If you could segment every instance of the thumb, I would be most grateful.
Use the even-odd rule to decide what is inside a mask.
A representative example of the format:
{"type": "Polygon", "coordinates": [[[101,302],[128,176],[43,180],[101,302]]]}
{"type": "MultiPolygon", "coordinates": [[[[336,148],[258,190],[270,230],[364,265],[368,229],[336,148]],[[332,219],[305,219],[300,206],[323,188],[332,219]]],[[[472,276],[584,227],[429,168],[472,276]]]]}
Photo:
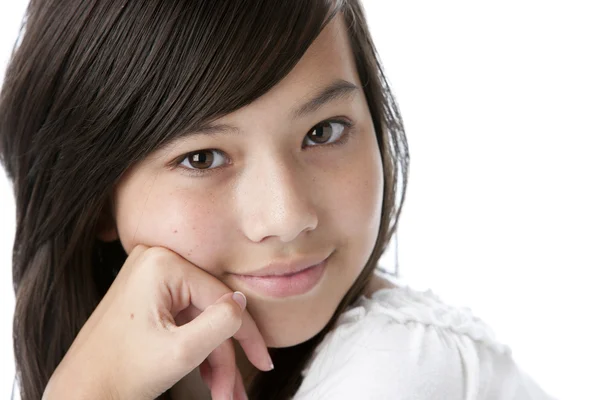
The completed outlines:
{"type": "Polygon", "coordinates": [[[181,356],[181,367],[191,370],[201,364],[208,356],[214,350],[226,340],[232,337],[240,328],[242,324],[242,317],[246,304],[246,297],[242,292],[226,293],[190,322],[177,328],[175,339],[177,350],[177,354],[181,356]]]}

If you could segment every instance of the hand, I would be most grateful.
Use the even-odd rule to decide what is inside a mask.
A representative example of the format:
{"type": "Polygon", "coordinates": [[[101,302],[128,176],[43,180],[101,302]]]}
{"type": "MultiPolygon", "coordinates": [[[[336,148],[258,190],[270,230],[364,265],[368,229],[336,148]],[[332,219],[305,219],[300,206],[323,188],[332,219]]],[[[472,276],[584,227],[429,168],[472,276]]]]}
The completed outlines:
{"type": "Polygon", "coordinates": [[[52,376],[45,390],[43,399],[155,399],[199,365],[203,363],[203,375],[209,375],[212,399],[231,399],[235,391],[236,398],[243,398],[245,392],[239,371],[235,363],[235,354],[231,337],[237,339],[249,359],[259,370],[270,370],[271,361],[264,341],[255,323],[245,308],[245,297],[241,296],[243,308],[234,301],[232,291],[216,278],[166,248],[137,245],[132,251],[106,294],[78,334],[72,345],[52,376]]]}

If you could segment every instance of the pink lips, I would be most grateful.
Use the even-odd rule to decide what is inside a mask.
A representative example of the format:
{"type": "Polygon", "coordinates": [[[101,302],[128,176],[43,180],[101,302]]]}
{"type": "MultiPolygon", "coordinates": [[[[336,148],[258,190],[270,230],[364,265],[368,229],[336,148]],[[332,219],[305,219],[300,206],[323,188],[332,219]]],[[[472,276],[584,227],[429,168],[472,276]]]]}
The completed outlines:
{"type": "Polygon", "coordinates": [[[308,292],[317,285],[322,276],[329,257],[318,264],[295,273],[283,275],[264,275],[260,276],[250,275],[233,275],[246,286],[264,295],[279,298],[298,295],[308,292]]]}

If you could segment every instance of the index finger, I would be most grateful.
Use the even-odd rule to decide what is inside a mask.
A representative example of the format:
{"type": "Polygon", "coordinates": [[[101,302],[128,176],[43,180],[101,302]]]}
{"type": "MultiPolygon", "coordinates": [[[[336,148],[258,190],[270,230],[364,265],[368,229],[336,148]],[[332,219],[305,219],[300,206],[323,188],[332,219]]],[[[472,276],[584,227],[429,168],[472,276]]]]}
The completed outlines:
{"type": "MultiPolygon", "coordinates": [[[[169,274],[165,279],[165,283],[171,287],[173,293],[177,293],[177,289],[181,284],[186,285],[186,292],[189,293],[189,304],[172,305],[175,307],[183,309],[190,305],[190,304],[202,312],[224,295],[233,291],[230,288],[216,278],[200,268],[190,263],[186,260],[180,257],[183,276],[178,277],[177,274],[169,274]]],[[[239,330],[233,336],[239,343],[246,354],[249,361],[259,369],[263,371],[269,371],[273,369],[272,361],[268,352],[265,341],[256,324],[246,308],[243,312],[242,319],[242,324],[239,330]]]]}
{"type": "Polygon", "coordinates": [[[257,368],[263,371],[270,371],[274,367],[270,356],[267,349],[266,344],[262,335],[258,329],[255,322],[250,315],[246,309],[242,318],[242,326],[233,336],[240,344],[247,356],[249,361],[253,363],[257,368]]]}

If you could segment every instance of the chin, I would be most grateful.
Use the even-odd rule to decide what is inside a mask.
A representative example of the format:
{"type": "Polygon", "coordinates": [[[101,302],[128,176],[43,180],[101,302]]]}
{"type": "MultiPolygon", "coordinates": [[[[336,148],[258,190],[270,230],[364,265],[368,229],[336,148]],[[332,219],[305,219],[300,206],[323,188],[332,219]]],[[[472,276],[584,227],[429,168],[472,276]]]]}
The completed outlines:
{"type": "Polygon", "coordinates": [[[279,320],[275,323],[264,327],[261,331],[267,347],[274,348],[282,348],[295,346],[311,339],[321,332],[330,320],[336,308],[332,308],[331,312],[324,312],[321,309],[319,314],[305,314],[303,318],[299,313],[297,318],[285,321],[279,320]]]}
{"type": "Polygon", "coordinates": [[[295,346],[313,338],[322,331],[332,318],[340,302],[352,284],[354,279],[339,272],[338,263],[332,262],[326,269],[321,281],[314,290],[301,296],[275,300],[255,297],[253,292],[248,292],[248,309],[264,339],[268,348],[283,348],[295,346]]]}

